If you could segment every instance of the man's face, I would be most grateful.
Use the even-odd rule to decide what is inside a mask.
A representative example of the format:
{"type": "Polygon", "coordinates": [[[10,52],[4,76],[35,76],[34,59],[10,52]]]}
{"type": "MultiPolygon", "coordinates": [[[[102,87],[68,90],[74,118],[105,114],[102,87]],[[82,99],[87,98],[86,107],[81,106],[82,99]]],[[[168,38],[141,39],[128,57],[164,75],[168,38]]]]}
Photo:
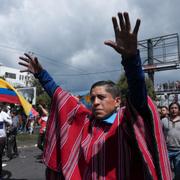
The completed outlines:
{"type": "Polygon", "coordinates": [[[113,98],[113,97],[110,93],[106,91],[106,86],[97,86],[93,88],[91,92],[91,97],[92,109],[93,115],[94,115],[96,119],[103,119],[107,116],[111,114],[118,106],[119,108],[120,103],[120,99],[119,97],[113,98]]]}
{"type": "Polygon", "coordinates": [[[177,104],[173,104],[170,108],[170,112],[171,116],[175,117],[179,115],[179,110],[177,104]]]}
{"type": "Polygon", "coordinates": [[[166,116],[168,114],[168,110],[164,107],[162,107],[161,110],[161,114],[162,116],[166,116]]]}

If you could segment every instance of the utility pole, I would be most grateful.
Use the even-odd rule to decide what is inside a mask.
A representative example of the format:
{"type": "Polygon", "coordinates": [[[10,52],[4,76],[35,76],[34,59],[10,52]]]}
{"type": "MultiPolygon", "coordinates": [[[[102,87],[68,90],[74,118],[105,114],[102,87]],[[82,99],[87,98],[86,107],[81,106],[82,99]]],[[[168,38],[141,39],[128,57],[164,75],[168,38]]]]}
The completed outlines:
{"type": "MultiPolygon", "coordinates": [[[[148,39],[147,42],[147,48],[148,52],[147,50],[148,56],[148,65],[152,66],[154,64],[153,53],[153,44],[152,39],[148,39]]],[[[148,71],[148,76],[151,80],[153,84],[154,87],[154,69],[152,69],[148,71]]]]}

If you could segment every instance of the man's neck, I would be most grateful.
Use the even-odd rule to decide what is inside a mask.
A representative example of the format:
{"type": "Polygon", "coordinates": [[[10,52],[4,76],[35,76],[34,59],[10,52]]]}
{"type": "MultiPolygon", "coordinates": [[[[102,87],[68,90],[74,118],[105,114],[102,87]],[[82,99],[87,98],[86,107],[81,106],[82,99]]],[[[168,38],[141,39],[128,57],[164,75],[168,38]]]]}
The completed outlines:
{"type": "Polygon", "coordinates": [[[103,122],[106,122],[112,124],[114,123],[117,113],[118,112],[113,112],[112,114],[105,119],[103,119],[103,122]]]}

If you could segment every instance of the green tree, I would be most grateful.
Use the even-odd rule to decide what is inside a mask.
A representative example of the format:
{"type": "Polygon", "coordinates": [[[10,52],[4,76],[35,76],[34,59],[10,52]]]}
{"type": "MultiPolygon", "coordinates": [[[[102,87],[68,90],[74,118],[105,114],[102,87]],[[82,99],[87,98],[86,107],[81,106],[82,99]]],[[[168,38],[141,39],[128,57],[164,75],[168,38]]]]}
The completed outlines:
{"type": "Polygon", "coordinates": [[[42,104],[42,103],[46,105],[48,109],[50,108],[51,100],[51,98],[49,96],[42,87],[38,80],[36,79],[35,78],[32,82],[32,86],[35,87],[36,87],[36,104],[39,105],[37,104],[42,104]]]}
{"type": "Polygon", "coordinates": [[[5,80],[4,76],[0,76],[0,79],[5,80]]]}
{"type": "MultiPolygon", "coordinates": [[[[127,80],[125,74],[123,73],[120,77],[117,83],[117,84],[120,88],[121,92],[121,98],[123,102],[125,101],[127,94],[128,89],[127,80]]],[[[151,98],[155,100],[156,98],[156,97],[152,81],[148,78],[145,78],[145,81],[147,89],[147,93],[151,98]]]]}
{"type": "Polygon", "coordinates": [[[120,78],[117,83],[118,87],[119,86],[121,93],[121,101],[124,102],[125,102],[127,94],[128,87],[127,80],[125,74],[122,74],[120,77],[120,78]]]}
{"type": "Polygon", "coordinates": [[[146,77],[145,79],[147,90],[148,95],[154,100],[156,99],[156,96],[153,84],[151,80],[152,79],[150,79],[146,77]]]}

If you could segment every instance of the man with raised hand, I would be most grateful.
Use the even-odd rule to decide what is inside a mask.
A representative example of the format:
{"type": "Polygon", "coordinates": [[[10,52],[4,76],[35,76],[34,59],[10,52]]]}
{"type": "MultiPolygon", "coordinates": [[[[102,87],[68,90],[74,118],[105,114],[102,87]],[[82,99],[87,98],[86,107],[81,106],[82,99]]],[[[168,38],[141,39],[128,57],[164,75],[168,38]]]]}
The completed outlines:
{"type": "Polygon", "coordinates": [[[166,145],[162,133],[161,125],[159,121],[158,114],[152,102],[147,96],[144,75],[141,64],[139,52],[137,48],[137,36],[141,20],[137,19],[134,30],[132,32],[128,13],[118,13],[119,24],[115,16],[112,20],[115,33],[115,41],[108,40],[104,43],[109,46],[122,55],[122,64],[124,67],[128,83],[129,92],[126,107],[120,108],[120,95],[118,87],[111,81],[100,81],[93,84],[90,90],[90,94],[92,105],[92,112],[84,106],[72,95],[57,85],[47,71],[42,68],[37,58],[25,53],[20,59],[22,60],[19,64],[25,67],[24,71],[33,73],[39,80],[43,87],[52,98],[52,103],[51,110],[47,126],[46,142],[44,152],[44,161],[47,167],[46,176],[46,180],[71,179],[86,179],[118,179],[129,180],[136,179],[140,180],[157,179],[163,179],[167,180],[171,179],[171,173],[167,153],[166,145]]]}

